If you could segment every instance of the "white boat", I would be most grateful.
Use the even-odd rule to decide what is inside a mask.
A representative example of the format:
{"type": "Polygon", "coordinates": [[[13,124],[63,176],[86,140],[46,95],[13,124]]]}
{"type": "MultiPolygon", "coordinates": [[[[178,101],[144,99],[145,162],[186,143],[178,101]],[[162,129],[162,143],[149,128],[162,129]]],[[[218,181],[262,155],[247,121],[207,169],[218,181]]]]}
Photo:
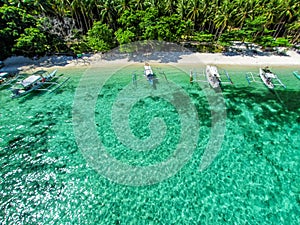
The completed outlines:
{"type": "Polygon", "coordinates": [[[259,75],[264,84],[270,89],[274,89],[275,85],[278,85],[283,87],[286,88],[286,87],[277,76],[277,75],[272,72],[271,71],[268,67],[264,67],[266,68],[260,68],[259,71],[259,75]]]}
{"type": "Polygon", "coordinates": [[[200,72],[193,72],[191,69],[190,74],[190,83],[197,82],[199,82],[208,83],[213,89],[224,86],[222,85],[224,84],[228,84],[233,85],[233,83],[228,73],[225,69],[222,69],[220,73],[219,70],[216,66],[208,65],[207,64],[206,69],[199,73],[200,72]]]}
{"type": "MultiPolygon", "coordinates": [[[[146,79],[153,88],[156,89],[156,84],[158,84],[158,80],[161,78],[163,78],[167,83],[168,81],[167,76],[164,71],[163,72],[161,68],[155,68],[155,74],[153,71],[151,67],[148,63],[145,63],[144,66],[144,70],[142,75],[144,80],[145,77],[146,79]]],[[[135,71],[132,74],[132,84],[135,86],[137,86],[138,81],[140,80],[139,76],[140,74],[135,71]]]]}
{"type": "Polygon", "coordinates": [[[275,88],[274,87],[274,84],[272,83],[272,79],[277,78],[274,75],[269,69],[265,68],[260,68],[259,70],[259,74],[261,79],[266,86],[271,89],[275,88]]]}
{"type": "Polygon", "coordinates": [[[220,75],[216,66],[212,66],[208,65],[206,67],[206,77],[208,82],[212,88],[217,88],[221,86],[221,80],[220,75]]]}
{"type": "Polygon", "coordinates": [[[153,80],[155,76],[150,65],[147,63],[145,63],[144,68],[144,75],[151,85],[153,85],[153,80]]]}
{"type": "MultiPolygon", "coordinates": [[[[52,82],[52,81],[55,77],[57,70],[54,70],[54,71],[48,74],[48,73],[41,75],[32,75],[26,78],[19,82],[17,82],[17,85],[12,88],[11,89],[12,93],[11,97],[13,98],[17,98],[25,95],[31,92],[36,90],[43,91],[49,91],[51,87],[58,84],[57,82],[52,82]],[[47,84],[47,88],[45,87],[47,84]]],[[[70,79],[68,77],[64,82],[59,85],[59,87],[68,80],[70,79]]],[[[55,90],[57,89],[56,87],[55,90]]]]}

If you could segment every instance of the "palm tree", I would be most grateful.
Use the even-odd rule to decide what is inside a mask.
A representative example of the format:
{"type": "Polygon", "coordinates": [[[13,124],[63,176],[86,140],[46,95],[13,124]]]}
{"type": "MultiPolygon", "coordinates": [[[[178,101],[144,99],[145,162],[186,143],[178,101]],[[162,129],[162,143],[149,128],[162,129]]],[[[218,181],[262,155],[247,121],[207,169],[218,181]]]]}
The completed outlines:
{"type": "Polygon", "coordinates": [[[163,0],[160,5],[162,10],[162,12],[166,12],[163,14],[169,15],[167,16],[171,16],[176,10],[178,4],[178,0],[163,0]]]}
{"type": "MultiPolygon", "coordinates": [[[[134,6],[134,10],[143,10],[145,9],[145,5],[152,5],[152,2],[143,0],[132,0],[132,2],[134,6]]],[[[153,5],[154,7],[154,4],[153,5]]]]}
{"type": "MultiPolygon", "coordinates": [[[[284,28],[286,23],[289,23],[294,16],[296,12],[294,12],[293,5],[292,3],[291,5],[291,1],[287,0],[283,1],[281,0],[279,6],[278,4],[278,9],[279,13],[278,18],[280,18],[279,22],[276,25],[276,29],[274,35],[275,38],[277,38],[280,33],[281,33],[284,28]]],[[[299,8],[298,9],[299,11],[299,8]]]]}
{"type": "Polygon", "coordinates": [[[291,43],[295,44],[298,43],[299,43],[300,39],[300,19],[297,20],[299,21],[296,21],[289,25],[288,30],[289,34],[293,36],[292,37],[291,43]]]}
{"type": "Polygon", "coordinates": [[[118,29],[117,28],[117,20],[118,16],[117,5],[115,5],[113,1],[107,0],[103,0],[101,4],[98,5],[100,13],[100,21],[104,24],[108,24],[114,30],[118,29]]]}
{"type": "Polygon", "coordinates": [[[176,10],[177,14],[179,14],[181,19],[183,20],[187,20],[187,15],[188,7],[186,1],[187,0],[179,0],[177,6],[176,10]]]}
{"type": "Polygon", "coordinates": [[[230,12],[229,7],[230,6],[227,1],[224,1],[224,2],[221,7],[219,7],[218,11],[216,14],[215,20],[214,21],[216,29],[214,40],[218,39],[222,34],[225,29],[228,25],[229,20],[230,16],[230,12]]]}
{"type": "Polygon", "coordinates": [[[188,9],[187,9],[188,11],[187,18],[194,22],[194,30],[198,28],[199,27],[198,20],[200,18],[201,12],[202,11],[201,8],[200,0],[190,0],[188,5],[188,9]]]}

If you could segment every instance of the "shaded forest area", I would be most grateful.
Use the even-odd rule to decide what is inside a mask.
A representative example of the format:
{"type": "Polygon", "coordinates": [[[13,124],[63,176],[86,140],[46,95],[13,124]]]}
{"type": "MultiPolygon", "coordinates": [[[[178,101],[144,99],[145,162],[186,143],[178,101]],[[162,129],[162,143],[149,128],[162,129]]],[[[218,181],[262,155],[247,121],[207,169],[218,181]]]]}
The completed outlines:
{"type": "Polygon", "coordinates": [[[235,41],[255,43],[265,49],[277,47],[299,47],[300,27],[300,0],[294,0],[171,0],[0,0],[0,41],[1,52],[0,59],[4,59],[12,55],[39,56],[50,54],[76,54],[84,52],[105,52],[117,46],[136,41],[145,40],[160,40],[178,43],[193,43],[197,51],[222,52],[235,41]]]}

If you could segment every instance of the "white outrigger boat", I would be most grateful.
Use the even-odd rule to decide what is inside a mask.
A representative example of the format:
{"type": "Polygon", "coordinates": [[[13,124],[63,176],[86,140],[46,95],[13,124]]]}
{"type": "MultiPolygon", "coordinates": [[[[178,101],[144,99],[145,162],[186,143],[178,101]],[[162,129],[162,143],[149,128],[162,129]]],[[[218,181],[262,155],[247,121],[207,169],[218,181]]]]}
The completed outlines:
{"type": "Polygon", "coordinates": [[[151,85],[153,85],[153,81],[155,77],[155,76],[150,65],[147,63],[145,63],[144,68],[144,75],[150,84],[151,85]]]}
{"type": "MultiPolygon", "coordinates": [[[[145,63],[144,68],[143,74],[142,75],[149,83],[155,90],[156,88],[156,84],[158,84],[159,76],[163,77],[166,81],[167,83],[168,81],[167,77],[164,71],[163,72],[161,68],[156,68],[156,73],[154,73],[149,63],[145,63]]],[[[137,86],[137,82],[142,78],[139,78],[140,75],[139,72],[136,72],[136,71],[132,73],[132,82],[134,86],[137,86]]]]}
{"type": "MultiPolygon", "coordinates": [[[[220,87],[224,84],[233,84],[232,80],[231,79],[226,70],[224,70],[224,74],[225,74],[228,80],[229,81],[223,81],[217,67],[216,66],[208,65],[207,64],[205,71],[202,75],[205,75],[206,80],[198,79],[197,73],[192,73],[192,71],[191,70],[190,78],[190,82],[204,82],[208,83],[211,87],[215,89],[220,87]]],[[[201,74],[199,75],[201,76],[201,74]]]]}
{"type": "Polygon", "coordinates": [[[208,82],[212,88],[217,88],[221,86],[221,79],[220,75],[216,66],[212,66],[208,65],[206,67],[206,77],[208,82]]]}
{"type": "MultiPolygon", "coordinates": [[[[283,88],[287,88],[286,87],[277,76],[277,75],[270,71],[271,70],[267,67],[263,68],[259,68],[259,76],[262,82],[270,89],[274,89],[275,86],[282,86],[283,88]]],[[[248,73],[246,73],[246,78],[249,84],[252,82],[257,82],[259,81],[255,80],[254,75],[250,72],[248,73]]]]}
{"type": "Polygon", "coordinates": [[[15,84],[17,85],[11,88],[12,93],[11,97],[13,98],[17,98],[25,95],[33,91],[48,91],[52,92],[56,90],[69,80],[71,78],[66,78],[62,83],[52,82],[52,81],[55,77],[57,70],[52,71],[54,72],[44,74],[42,75],[32,75],[15,84]],[[58,86],[51,90],[50,88],[55,85],[59,85],[58,86]]]}

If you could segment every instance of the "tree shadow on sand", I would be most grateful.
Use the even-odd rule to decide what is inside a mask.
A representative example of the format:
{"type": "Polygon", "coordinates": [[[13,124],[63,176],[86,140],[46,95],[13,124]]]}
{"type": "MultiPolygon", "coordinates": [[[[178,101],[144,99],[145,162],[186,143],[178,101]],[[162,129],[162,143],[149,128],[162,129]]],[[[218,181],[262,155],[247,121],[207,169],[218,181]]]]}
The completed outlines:
{"type": "Polygon", "coordinates": [[[141,42],[136,42],[124,45],[119,46],[119,47],[103,55],[102,59],[109,61],[124,59],[128,59],[129,62],[143,62],[153,60],[157,61],[161,63],[168,63],[172,62],[175,63],[182,59],[182,55],[189,55],[193,53],[186,48],[182,46],[172,43],[160,41],[139,41],[141,42]]]}
{"type": "Polygon", "coordinates": [[[281,47],[267,47],[263,48],[260,46],[252,43],[242,42],[234,42],[231,46],[227,47],[223,53],[223,55],[228,56],[248,56],[252,57],[259,56],[275,56],[273,55],[282,56],[289,56],[287,53],[287,48],[281,47]]]}

